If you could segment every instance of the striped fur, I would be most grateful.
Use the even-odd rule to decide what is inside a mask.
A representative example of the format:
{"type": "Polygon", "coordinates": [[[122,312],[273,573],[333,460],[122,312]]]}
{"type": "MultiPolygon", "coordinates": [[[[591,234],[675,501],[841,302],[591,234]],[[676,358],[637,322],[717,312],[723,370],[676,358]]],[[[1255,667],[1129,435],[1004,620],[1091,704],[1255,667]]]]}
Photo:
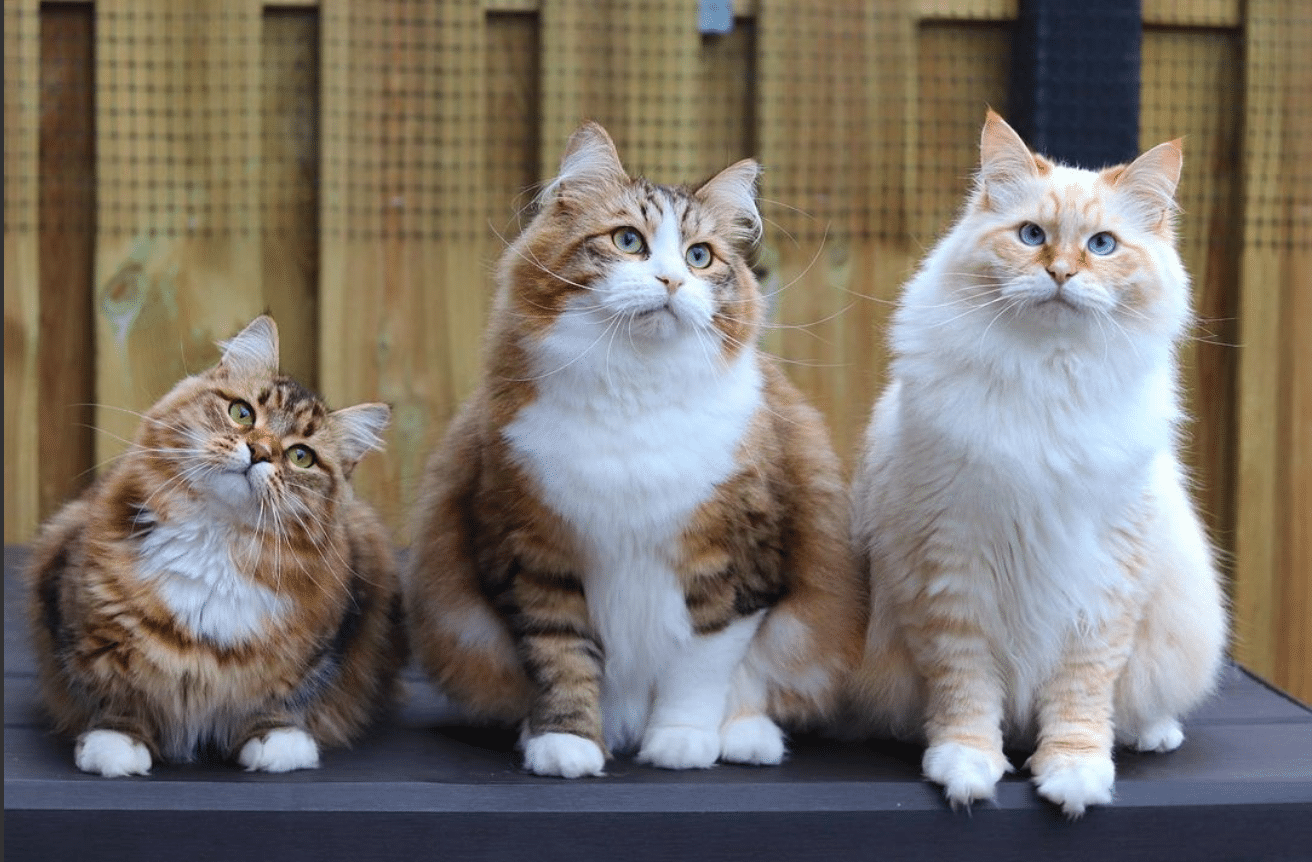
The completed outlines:
{"type": "Polygon", "coordinates": [[[1112,798],[1114,740],[1145,750],[1170,750],[1182,742],[1179,718],[1213,689],[1225,640],[1226,617],[1211,552],[1188,496],[1178,457],[1179,405],[1175,348],[1188,323],[1188,281],[1174,246],[1171,197],[1181,168],[1179,143],[1161,144],[1128,166],[1093,172],[1061,166],[1031,153],[1002,119],[991,113],[982,133],[980,178],[964,212],[905,288],[891,333],[893,379],[875,407],[855,484],[854,527],[870,568],[873,605],[865,658],[853,685],[853,699],[870,728],[925,739],[924,771],[956,805],[992,797],[996,780],[1008,769],[1003,742],[1036,747],[1028,765],[1039,793],[1073,817],[1112,798]],[[1109,254],[1097,254],[1094,237],[1104,231],[1117,239],[1109,254]],[[1042,229],[1043,242],[1025,243],[1020,229],[1028,222],[1042,229]]]}
{"type": "Polygon", "coordinates": [[[753,198],[756,164],[740,161],[697,188],[661,186],[627,176],[605,131],[591,123],[576,132],[534,218],[503,258],[483,384],[457,417],[430,463],[416,514],[407,603],[417,654],[437,685],[477,718],[521,724],[526,765],[533,772],[570,777],[601,773],[608,751],[637,751],[638,760],[670,768],[708,767],[719,759],[774,764],[785,754],[779,725],[802,726],[828,716],[845,672],[859,653],[865,590],[849,551],[847,493],[821,420],[756,344],[763,302],[745,258],[761,226],[753,198]],[[642,252],[624,252],[615,231],[628,226],[644,240],[642,252]],[[700,242],[710,250],[708,266],[692,265],[700,242]]]}
{"type": "Polygon", "coordinates": [[[75,760],[86,770],[112,776],[147,771],[155,758],[184,762],[211,751],[255,769],[281,770],[316,765],[319,745],[341,745],[357,737],[394,694],[396,674],[406,655],[399,583],[388,535],[370,507],[352,496],[349,477],[358,459],[377,444],[390,412],[385,405],[363,405],[330,413],[317,396],[277,372],[277,330],[271,318],[259,317],[229,343],[218,366],[182,381],[145,415],[131,447],[86,493],[52,517],[35,543],[30,566],[31,614],[44,700],[59,732],[79,736],[75,760]],[[318,460],[304,469],[289,460],[296,445],[309,445],[318,460]],[[250,409],[251,423],[241,425],[230,412],[239,401],[250,409]]]}

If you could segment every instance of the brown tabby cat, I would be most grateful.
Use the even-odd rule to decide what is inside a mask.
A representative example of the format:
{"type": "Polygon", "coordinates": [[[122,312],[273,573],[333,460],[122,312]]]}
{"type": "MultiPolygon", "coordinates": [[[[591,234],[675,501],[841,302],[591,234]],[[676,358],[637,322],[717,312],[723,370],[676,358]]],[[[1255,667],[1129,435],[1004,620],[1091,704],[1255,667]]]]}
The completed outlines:
{"type": "Polygon", "coordinates": [[[387,533],[368,504],[354,498],[348,478],[360,457],[377,446],[391,413],[385,404],[364,404],[330,413],[318,397],[278,371],[278,333],[271,317],[259,317],[225,345],[219,365],[182,381],[146,414],[128,452],[86,492],[53,517],[35,544],[30,568],[32,617],[44,700],[59,731],[77,735],[76,766],[106,776],[145,774],[158,757],[185,762],[210,749],[251,769],[277,772],[318,766],[319,746],[347,743],[388,703],[406,653],[398,578],[387,533]]]}
{"type": "Polygon", "coordinates": [[[838,682],[860,651],[865,589],[850,554],[845,485],[821,420],[756,344],[764,303],[746,258],[761,226],[753,194],[759,166],[743,160],[696,188],[659,186],[627,175],[605,130],[589,123],[571,137],[558,178],[541,194],[539,211],[504,257],[487,351],[485,381],[454,422],[429,468],[418,511],[407,598],[418,655],[438,686],[478,717],[521,723],[527,770],[569,777],[601,774],[608,750],[638,749],[638,761],[670,768],[708,767],[717,761],[778,764],[785,752],[777,721],[801,725],[831,709],[838,682]]]}

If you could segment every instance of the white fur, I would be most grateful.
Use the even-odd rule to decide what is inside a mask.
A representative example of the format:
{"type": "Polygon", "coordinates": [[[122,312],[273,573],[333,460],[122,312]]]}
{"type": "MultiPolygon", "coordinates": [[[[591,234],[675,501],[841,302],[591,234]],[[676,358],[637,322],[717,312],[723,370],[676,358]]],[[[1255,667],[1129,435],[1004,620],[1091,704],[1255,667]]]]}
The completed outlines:
{"type": "Polygon", "coordinates": [[[143,744],[118,731],[99,729],[86,732],[79,737],[75,749],[75,764],[81,771],[99,774],[106,777],[116,777],[148,774],[152,764],[152,759],[148,748],[143,744]]]}
{"type": "Polygon", "coordinates": [[[528,738],[523,741],[525,769],[535,774],[568,778],[603,775],[605,757],[601,749],[591,740],[569,733],[551,732],[528,738]]]}
{"type": "Polygon", "coordinates": [[[156,587],[160,596],[179,623],[195,635],[221,646],[230,646],[251,639],[288,610],[287,602],[267,588],[246,578],[238,569],[231,556],[232,525],[216,518],[199,516],[176,518],[160,523],[142,539],[137,570],[156,587]]]}
{"type": "Polygon", "coordinates": [[[562,516],[581,539],[586,562],[582,573],[591,619],[605,650],[602,708],[607,746],[628,751],[643,740],[644,758],[665,765],[707,765],[719,754],[719,744],[691,737],[719,730],[730,680],[760,619],[758,615],[705,638],[694,635],[674,565],[680,537],[690,517],[737,468],[735,452],[748,424],[762,403],[762,381],[754,350],[744,347],[730,363],[723,360],[719,336],[710,324],[715,309],[709,287],[687,267],[677,221],[668,211],[655,237],[647,237],[651,257],[619,265],[608,279],[568,305],[533,352],[538,396],[505,428],[505,437],[545,503],[562,516]],[[695,729],[683,734],[661,730],[682,724],[695,729]]]}
{"type": "Polygon", "coordinates": [[[994,798],[996,783],[1010,767],[1000,753],[990,754],[968,746],[950,742],[928,747],[923,757],[922,766],[925,777],[943,786],[946,797],[954,805],[968,805],[976,801],[994,798]]]}
{"type": "Polygon", "coordinates": [[[721,759],[727,762],[757,765],[777,765],[783,761],[786,749],[784,737],[780,728],[765,715],[758,714],[732,720],[726,723],[721,731],[722,750],[721,759]]]}
{"type": "Polygon", "coordinates": [[[319,751],[317,743],[310,735],[300,728],[286,727],[272,730],[262,737],[253,738],[246,742],[238,754],[238,763],[249,771],[260,771],[279,773],[302,769],[319,768],[319,751]]]}
{"type": "Polygon", "coordinates": [[[1067,817],[1074,819],[1082,816],[1089,805],[1108,804],[1113,800],[1114,766],[1110,756],[1089,756],[1057,761],[1040,774],[1034,775],[1034,783],[1039,794],[1062,808],[1067,817]]]}

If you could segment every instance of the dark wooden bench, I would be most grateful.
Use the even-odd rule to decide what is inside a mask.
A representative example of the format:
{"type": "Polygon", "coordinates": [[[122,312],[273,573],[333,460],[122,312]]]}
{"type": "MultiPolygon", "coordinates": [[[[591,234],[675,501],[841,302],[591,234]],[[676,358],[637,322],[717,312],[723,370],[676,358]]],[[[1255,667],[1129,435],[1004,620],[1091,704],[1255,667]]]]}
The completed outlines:
{"type": "Polygon", "coordinates": [[[1072,824],[1036,797],[1023,772],[1003,779],[996,804],[954,813],[919,775],[919,749],[889,742],[841,743],[809,736],[794,740],[789,761],[777,768],[718,767],[707,771],[670,772],[614,761],[606,778],[571,781],[533,777],[519,771],[512,733],[442,726],[443,706],[417,674],[409,674],[411,697],[396,717],[352,750],[326,752],[321,769],[282,775],[248,774],[229,764],[157,765],[149,777],[111,780],[80,774],[72,764],[72,744],[49,734],[37,707],[20,574],[24,549],[5,547],[5,857],[11,860],[296,860],[409,858],[515,860],[669,860],[897,859],[1312,860],[1312,712],[1238,668],[1228,670],[1221,693],[1187,722],[1184,748],[1167,756],[1118,752],[1117,801],[1072,824]]]}

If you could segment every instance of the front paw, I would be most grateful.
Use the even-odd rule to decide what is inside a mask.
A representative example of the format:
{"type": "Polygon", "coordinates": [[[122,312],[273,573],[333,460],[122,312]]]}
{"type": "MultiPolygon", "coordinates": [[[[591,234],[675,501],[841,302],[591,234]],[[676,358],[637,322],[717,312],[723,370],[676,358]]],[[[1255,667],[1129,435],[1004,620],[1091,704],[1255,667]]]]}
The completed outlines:
{"type": "Polygon", "coordinates": [[[1114,764],[1109,756],[1098,754],[1042,758],[1037,754],[1030,762],[1037,791],[1042,797],[1060,806],[1067,817],[1072,820],[1081,817],[1089,805],[1104,805],[1112,802],[1114,779],[1114,764]]]}
{"type": "Polygon", "coordinates": [[[782,731],[772,720],[763,715],[753,715],[731,721],[721,729],[721,759],[727,762],[757,765],[776,765],[782,762],[785,754],[785,743],[782,731]]]}
{"type": "Polygon", "coordinates": [[[954,742],[946,742],[933,745],[926,750],[922,762],[922,767],[925,777],[943,786],[946,798],[954,809],[960,806],[967,806],[978,800],[991,800],[995,797],[996,782],[1011,768],[1001,751],[988,751],[954,742]]]}
{"type": "Polygon", "coordinates": [[[645,733],[641,747],[636,758],[637,762],[670,769],[710,768],[720,756],[720,736],[715,730],[693,726],[659,726],[650,728],[645,733]]]}
{"type": "Polygon", "coordinates": [[[528,738],[524,743],[524,765],[527,770],[538,775],[572,778],[602,775],[606,757],[600,747],[593,741],[571,733],[551,732],[528,738]]]}
{"type": "Polygon", "coordinates": [[[81,771],[99,774],[105,777],[116,777],[148,774],[152,764],[151,752],[145,745],[118,731],[98,729],[84,733],[78,738],[75,748],[75,764],[81,771]]]}
{"type": "Polygon", "coordinates": [[[319,753],[316,741],[300,728],[286,727],[275,729],[260,737],[252,738],[245,743],[238,755],[238,762],[249,771],[262,771],[278,773],[319,767],[319,753]]]}

